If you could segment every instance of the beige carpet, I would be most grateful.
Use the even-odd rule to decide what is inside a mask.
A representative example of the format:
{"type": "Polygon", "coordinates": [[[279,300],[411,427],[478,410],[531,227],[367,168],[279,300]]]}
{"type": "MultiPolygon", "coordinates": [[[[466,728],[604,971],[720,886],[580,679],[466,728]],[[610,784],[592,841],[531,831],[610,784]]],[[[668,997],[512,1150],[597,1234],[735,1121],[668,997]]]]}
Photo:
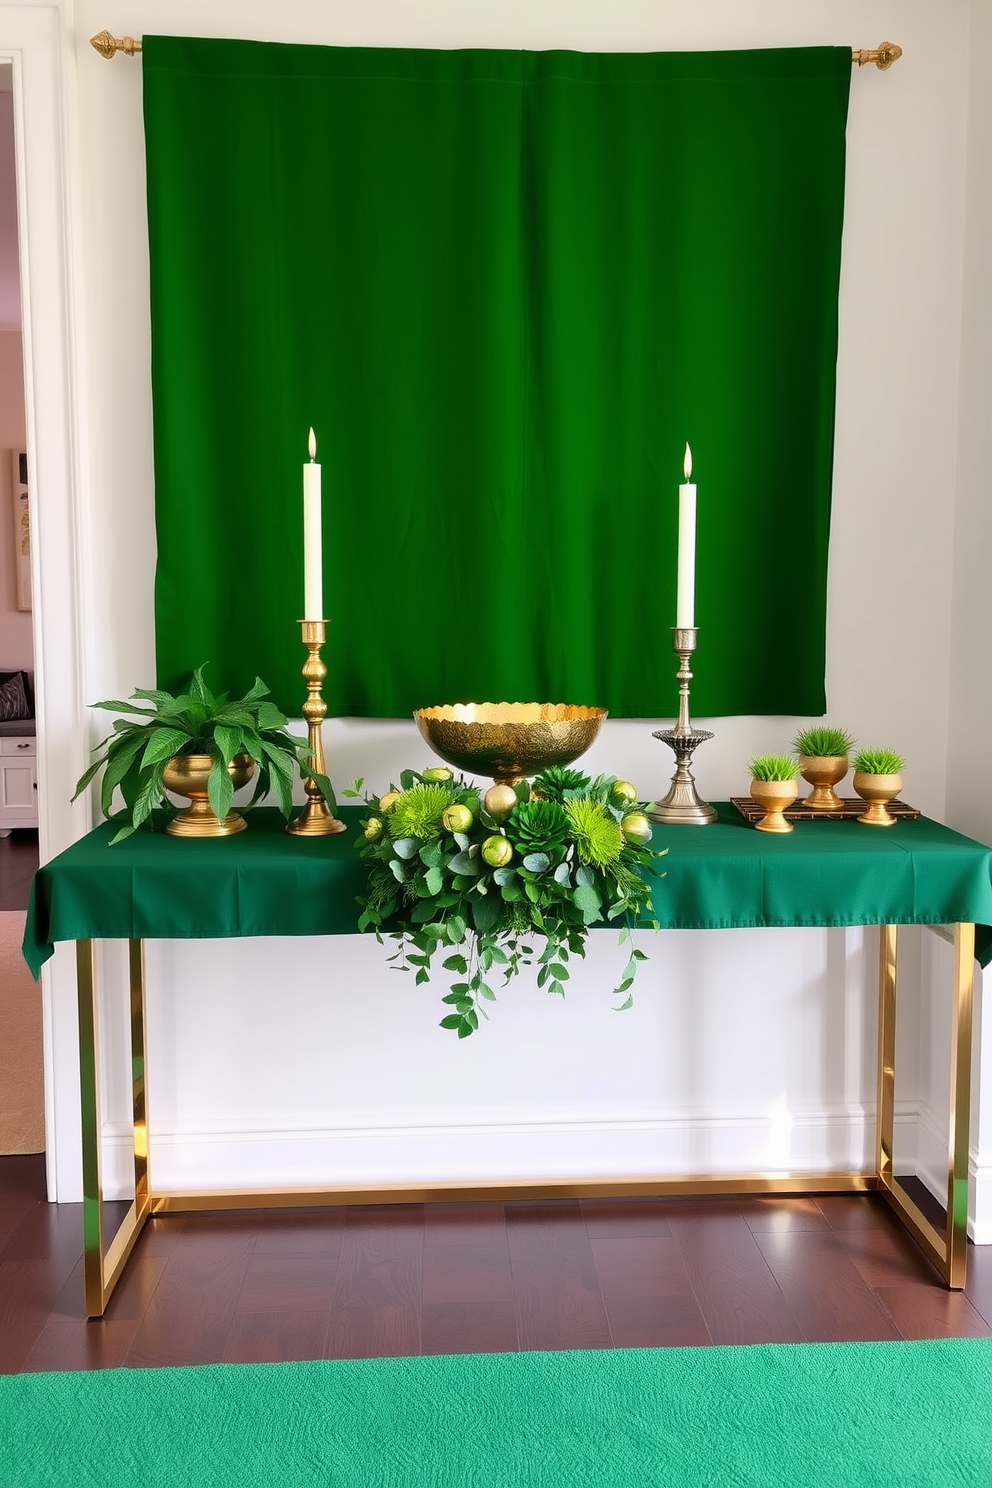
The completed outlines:
{"type": "Polygon", "coordinates": [[[20,950],[25,918],[24,911],[2,911],[0,915],[0,1154],[25,1154],[43,1151],[45,1146],[41,994],[22,959],[20,950]]]}

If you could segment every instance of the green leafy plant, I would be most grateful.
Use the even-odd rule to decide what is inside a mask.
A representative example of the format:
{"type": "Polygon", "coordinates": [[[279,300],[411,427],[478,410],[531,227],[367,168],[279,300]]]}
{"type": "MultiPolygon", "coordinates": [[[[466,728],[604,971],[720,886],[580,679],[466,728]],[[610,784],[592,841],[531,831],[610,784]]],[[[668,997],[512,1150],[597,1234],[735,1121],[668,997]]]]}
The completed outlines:
{"type": "Polygon", "coordinates": [[[899,773],[905,765],[905,758],[891,749],[867,748],[859,751],[854,757],[853,766],[855,772],[863,774],[886,775],[899,773]]]}
{"type": "Polygon", "coordinates": [[[827,758],[847,755],[854,745],[854,737],[846,730],[824,725],[801,730],[793,741],[793,748],[798,754],[813,758],[827,758]]]}
{"type": "Polygon", "coordinates": [[[792,757],[779,754],[766,754],[753,757],[748,767],[751,778],[762,781],[787,781],[796,779],[799,773],[798,761],[792,757]]]}
{"type": "Polygon", "coordinates": [[[420,773],[408,769],[381,798],[363,794],[360,780],[343,793],[363,798],[367,808],[359,847],[368,869],[358,928],[400,943],[390,960],[398,970],[414,970],[417,984],[428,982],[436,956],[454,979],[442,1000],[448,1009],[440,1024],[464,1039],[477,1029],[486,1004],[496,999],[491,980],[502,974],[504,984],[536,960],[538,986],[564,995],[571,957],[584,957],[587,932],[595,923],[620,921],[620,941],[629,954],[614,994],[622,998],[618,1011],[630,1007],[637,966],[646,954],[632,945],[632,928],[660,928],[651,907],[650,878],[661,877],[655,863],[665,852],[650,847],[651,827],[630,784],[607,775],[593,780],[575,770],[552,768],[515,787],[495,786],[484,794],[450,771],[437,768],[420,773]]]}
{"type": "Polygon", "coordinates": [[[335,805],[333,789],[326,775],[314,773],[307,741],[289,734],[285,715],[269,700],[269,690],[259,677],[243,698],[230,700],[226,693],[214,695],[203,681],[203,665],[192,674],[187,690],[178,696],[162,690],[136,689],[129,701],[105,700],[92,705],[99,709],[138,716],[140,722],[122,718],[114,720],[113,733],[96,746],[94,759],[75,787],[74,801],[102,768],[101,809],[106,817],[123,821],[111,844],[131,835],[142,823],[151,826],[151,811],[158,806],[174,812],[162,780],[169,760],[178,755],[208,755],[213,761],[208,784],[209,806],[222,821],[230,809],[235,791],[227,768],[236,755],[247,754],[255,763],[255,786],[249,807],[273,791],[284,816],[291,814],[293,783],[297,769],[315,779],[333,812],[335,805]],[[113,811],[114,795],[119,787],[125,806],[120,814],[113,811]]]}

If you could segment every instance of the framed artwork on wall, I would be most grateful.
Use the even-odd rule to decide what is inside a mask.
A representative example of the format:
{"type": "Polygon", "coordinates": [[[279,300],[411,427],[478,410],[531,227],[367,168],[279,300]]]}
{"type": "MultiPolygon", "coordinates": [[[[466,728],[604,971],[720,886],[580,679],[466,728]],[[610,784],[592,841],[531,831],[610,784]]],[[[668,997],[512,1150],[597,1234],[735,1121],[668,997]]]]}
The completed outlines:
{"type": "Polygon", "coordinates": [[[12,478],[15,568],[17,609],[21,611],[30,611],[32,607],[30,557],[30,532],[28,492],[27,458],[25,452],[12,451],[12,478]]]}

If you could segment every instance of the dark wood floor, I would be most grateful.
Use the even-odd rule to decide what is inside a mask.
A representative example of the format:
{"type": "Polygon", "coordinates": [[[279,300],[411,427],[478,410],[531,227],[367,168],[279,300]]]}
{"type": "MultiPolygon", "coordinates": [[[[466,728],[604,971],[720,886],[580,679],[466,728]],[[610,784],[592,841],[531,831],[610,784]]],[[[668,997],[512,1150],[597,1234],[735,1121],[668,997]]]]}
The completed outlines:
{"type": "Polygon", "coordinates": [[[949,1293],[880,1199],[853,1196],[775,1200],[616,1200],[418,1205],[167,1218],[149,1225],[103,1320],[87,1321],[83,1316],[80,1206],[44,1203],[42,1157],[0,1158],[0,1372],[543,1349],[859,1340],[992,1335],[992,1247],[970,1247],[967,1292],[949,1293]]]}
{"type": "Polygon", "coordinates": [[[23,910],[27,908],[31,880],[38,866],[39,859],[37,830],[27,829],[15,829],[7,838],[0,838],[0,911],[10,911],[23,910]]]}

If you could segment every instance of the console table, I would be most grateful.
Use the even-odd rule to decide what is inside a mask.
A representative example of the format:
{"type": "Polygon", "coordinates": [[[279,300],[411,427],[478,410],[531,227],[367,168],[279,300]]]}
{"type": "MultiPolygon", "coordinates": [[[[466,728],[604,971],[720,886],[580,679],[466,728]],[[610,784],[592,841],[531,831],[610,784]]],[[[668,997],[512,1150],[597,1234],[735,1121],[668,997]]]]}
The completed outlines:
{"type": "Polygon", "coordinates": [[[482,1197],[882,1192],[952,1289],[965,1281],[973,971],[976,954],[983,965],[992,960],[992,850],[925,817],[876,830],[852,821],[801,822],[789,836],[758,833],[724,802],[717,822],[705,828],[654,826],[654,846],[669,848],[665,878],[654,888],[657,918],[668,928],[809,927],[880,926],[877,1138],[871,1171],[734,1173],[604,1179],[328,1187],[286,1190],[166,1193],[154,1190],[149,1148],[145,1089],[144,940],[354,934],[364,874],[353,840],[361,808],[342,808],[349,832],[322,838],[288,836],[278,812],[264,808],[251,814],[249,831],[229,838],[197,840],[140,832],[111,848],[112,824],[102,825],[38,870],[31,890],[23,955],[36,976],[59,940],[76,942],[82,1108],[86,1305],[88,1316],[101,1315],[138,1235],[149,1216],[194,1210],[482,1197]],[[893,1170],[897,934],[901,923],[938,927],[954,943],[946,1223],[938,1228],[922,1212],[893,1170]],[[134,1128],[134,1198],[116,1234],[105,1244],[100,1165],[99,1046],[94,941],[104,938],[129,940],[134,1128]]]}

